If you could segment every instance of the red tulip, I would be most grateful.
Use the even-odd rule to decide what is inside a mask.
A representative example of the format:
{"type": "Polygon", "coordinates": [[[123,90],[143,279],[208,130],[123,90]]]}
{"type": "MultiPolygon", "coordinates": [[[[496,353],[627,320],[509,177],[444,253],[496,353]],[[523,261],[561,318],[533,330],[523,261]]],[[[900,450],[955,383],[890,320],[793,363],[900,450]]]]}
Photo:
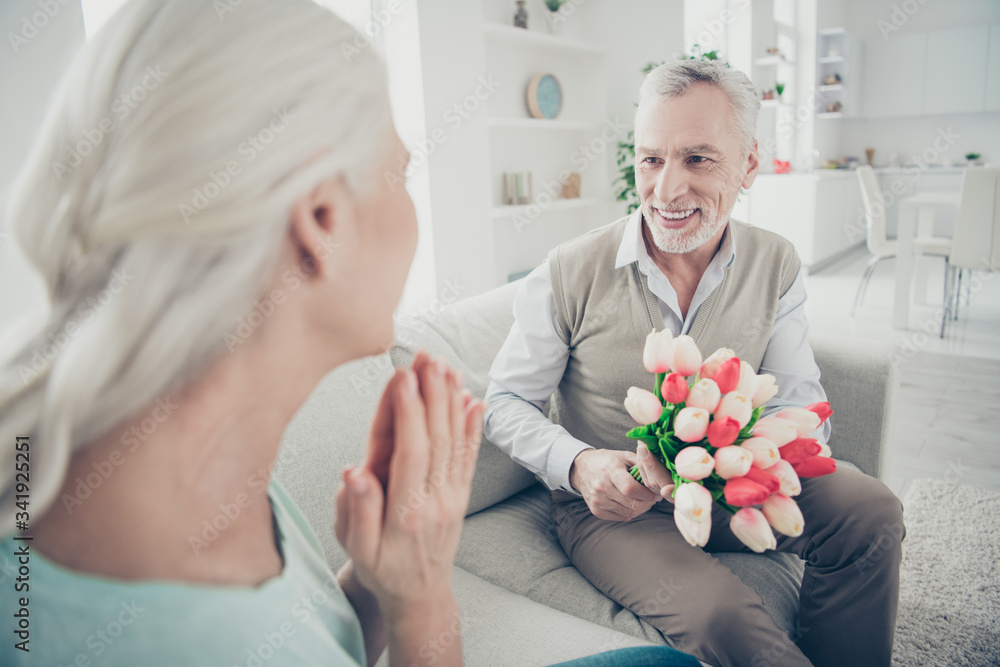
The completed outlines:
{"type": "Polygon", "coordinates": [[[724,488],[724,496],[727,503],[734,506],[743,507],[761,504],[769,497],[770,493],[767,488],[747,477],[740,477],[728,480],[724,488]]]}
{"type": "Polygon", "coordinates": [[[741,428],[739,422],[731,417],[725,417],[711,421],[707,430],[707,438],[710,444],[717,448],[725,447],[732,444],[736,439],[740,432],[741,428]]]}
{"type": "Polygon", "coordinates": [[[675,372],[671,372],[665,377],[661,387],[661,394],[666,401],[673,404],[678,404],[684,402],[688,395],[689,391],[688,383],[684,376],[675,372]]]}
{"type": "Polygon", "coordinates": [[[820,418],[820,423],[824,422],[834,413],[828,402],[818,402],[805,407],[805,409],[816,413],[820,418]]]}
{"type": "Polygon", "coordinates": [[[748,479],[766,488],[770,494],[779,493],[780,489],[780,482],[777,477],[762,469],[757,467],[751,467],[745,476],[748,479]]]}
{"type": "Polygon", "coordinates": [[[821,456],[813,456],[797,464],[792,464],[792,467],[800,478],[818,477],[830,474],[836,471],[836,463],[834,459],[821,456]]]}
{"type": "Polygon", "coordinates": [[[726,394],[734,390],[737,386],[739,382],[741,369],[740,360],[736,357],[732,357],[723,363],[712,377],[718,386],[722,394],[726,394]]]}
{"type": "Polygon", "coordinates": [[[811,457],[818,455],[822,449],[818,441],[812,438],[804,438],[800,437],[785,445],[779,448],[780,457],[794,466],[811,457]]]}

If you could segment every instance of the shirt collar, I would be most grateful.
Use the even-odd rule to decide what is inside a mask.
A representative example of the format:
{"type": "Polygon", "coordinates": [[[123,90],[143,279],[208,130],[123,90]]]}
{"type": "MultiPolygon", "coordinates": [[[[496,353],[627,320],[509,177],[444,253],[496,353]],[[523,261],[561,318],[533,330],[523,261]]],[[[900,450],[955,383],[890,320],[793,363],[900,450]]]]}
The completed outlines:
{"type": "MultiPolygon", "coordinates": [[[[642,235],[642,215],[640,207],[629,216],[617,254],[615,268],[620,268],[637,261],[643,272],[648,274],[647,267],[655,265],[646,248],[642,235]]],[[[735,241],[733,233],[732,217],[727,224],[719,249],[711,262],[722,259],[726,268],[731,266],[735,256],[735,241]]]]}

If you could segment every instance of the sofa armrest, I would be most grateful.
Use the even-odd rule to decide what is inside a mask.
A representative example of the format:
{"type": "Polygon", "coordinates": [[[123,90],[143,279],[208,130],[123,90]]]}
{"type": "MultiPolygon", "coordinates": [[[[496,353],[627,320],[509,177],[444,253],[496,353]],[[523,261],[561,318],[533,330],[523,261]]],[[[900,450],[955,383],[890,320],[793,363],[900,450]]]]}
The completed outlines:
{"type": "Polygon", "coordinates": [[[890,408],[896,386],[895,368],[891,362],[892,345],[821,335],[811,335],[809,341],[821,373],[821,382],[834,412],[832,419],[833,429],[829,444],[835,458],[850,461],[871,476],[878,477],[882,471],[884,444],[888,432],[890,408]]]}

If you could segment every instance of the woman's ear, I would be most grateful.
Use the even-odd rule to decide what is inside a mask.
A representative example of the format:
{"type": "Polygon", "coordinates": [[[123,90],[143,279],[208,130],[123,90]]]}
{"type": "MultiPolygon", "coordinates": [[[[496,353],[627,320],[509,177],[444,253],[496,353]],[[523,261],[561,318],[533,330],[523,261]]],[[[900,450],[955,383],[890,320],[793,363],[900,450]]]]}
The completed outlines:
{"type": "Polygon", "coordinates": [[[321,183],[310,193],[293,204],[289,229],[289,239],[295,251],[299,265],[306,276],[326,277],[329,268],[329,261],[339,245],[337,239],[345,226],[349,226],[354,212],[350,192],[341,177],[337,176],[321,183]]]}

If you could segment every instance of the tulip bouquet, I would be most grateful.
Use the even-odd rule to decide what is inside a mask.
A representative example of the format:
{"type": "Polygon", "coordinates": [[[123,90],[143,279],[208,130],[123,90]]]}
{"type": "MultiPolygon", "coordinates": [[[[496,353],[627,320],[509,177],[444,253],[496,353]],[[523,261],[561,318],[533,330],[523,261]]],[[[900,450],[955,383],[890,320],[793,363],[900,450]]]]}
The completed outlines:
{"type": "MultiPolygon", "coordinates": [[[[785,408],[771,416],[761,418],[765,403],[778,393],[773,375],[760,374],[728,348],[721,348],[704,360],[693,338],[684,334],[675,338],[668,330],[652,331],[647,338],[643,355],[644,367],[657,376],[653,392],[631,386],[624,403],[627,411],[641,426],[631,429],[626,436],[639,440],[670,471],[673,480],[674,520],[680,532],[692,546],[704,546],[710,537],[712,502],[731,512],[730,529],[746,546],[759,553],[777,546],[772,529],[789,536],[801,535],[804,525],[802,514],[793,498],[801,492],[800,478],[824,476],[837,470],[828,446],[808,436],[833,413],[828,403],[817,403],[804,408],[785,408]]],[[[637,465],[629,472],[641,482],[637,465]]]]}

